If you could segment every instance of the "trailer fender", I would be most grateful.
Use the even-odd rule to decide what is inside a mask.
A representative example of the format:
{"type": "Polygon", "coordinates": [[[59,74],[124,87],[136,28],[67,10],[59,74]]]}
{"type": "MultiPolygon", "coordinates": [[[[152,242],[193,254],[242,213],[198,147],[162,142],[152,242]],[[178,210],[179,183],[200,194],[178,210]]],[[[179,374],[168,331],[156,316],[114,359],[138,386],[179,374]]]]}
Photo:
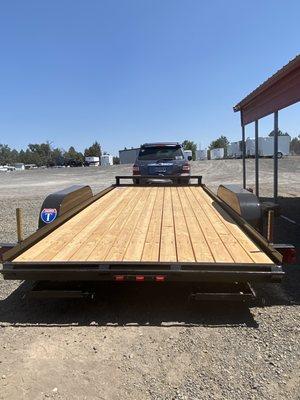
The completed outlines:
{"type": "Polygon", "coordinates": [[[57,217],[62,215],[73,208],[77,206],[83,202],[91,198],[93,194],[90,186],[78,185],[73,185],[73,186],[51,194],[47,196],[43,203],[39,214],[39,218],[38,225],[39,229],[48,224],[54,221],[57,217]]]}
{"type": "Polygon", "coordinates": [[[242,217],[251,225],[256,229],[260,229],[262,221],[262,211],[261,204],[257,196],[249,191],[243,188],[239,185],[233,184],[227,185],[220,185],[217,192],[217,196],[242,217]]]}

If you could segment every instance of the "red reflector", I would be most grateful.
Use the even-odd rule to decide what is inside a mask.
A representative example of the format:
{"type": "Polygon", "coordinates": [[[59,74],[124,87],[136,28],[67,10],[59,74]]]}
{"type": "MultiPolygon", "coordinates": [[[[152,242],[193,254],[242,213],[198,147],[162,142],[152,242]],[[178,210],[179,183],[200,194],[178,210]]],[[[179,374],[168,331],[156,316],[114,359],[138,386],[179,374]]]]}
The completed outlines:
{"type": "Polygon", "coordinates": [[[145,277],[143,276],[138,275],[137,277],[136,275],[136,281],[144,281],[145,279],[145,277]]]}
{"type": "Polygon", "coordinates": [[[165,276],[156,276],[155,279],[157,282],[160,282],[165,280],[165,276]]]}
{"type": "Polygon", "coordinates": [[[115,278],[116,281],[124,281],[125,280],[125,276],[123,275],[116,275],[115,278]]]}
{"type": "Polygon", "coordinates": [[[286,249],[281,249],[279,250],[281,253],[283,257],[283,263],[286,264],[291,264],[296,263],[296,249],[294,248],[284,248],[286,249]]]}

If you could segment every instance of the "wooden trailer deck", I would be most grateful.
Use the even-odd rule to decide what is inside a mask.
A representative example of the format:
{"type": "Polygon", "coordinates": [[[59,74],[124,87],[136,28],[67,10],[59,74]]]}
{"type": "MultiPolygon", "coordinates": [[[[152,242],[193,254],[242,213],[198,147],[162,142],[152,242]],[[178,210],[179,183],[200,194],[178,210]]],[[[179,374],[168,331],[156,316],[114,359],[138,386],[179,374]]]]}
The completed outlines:
{"type": "Polygon", "coordinates": [[[248,237],[226,211],[219,205],[200,187],[145,187],[130,186],[115,188],[80,212],[13,260],[19,262],[75,262],[92,261],[99,262],[119,261],[186,262],[268,264],[274,264],[270,258],[248,237]]]}

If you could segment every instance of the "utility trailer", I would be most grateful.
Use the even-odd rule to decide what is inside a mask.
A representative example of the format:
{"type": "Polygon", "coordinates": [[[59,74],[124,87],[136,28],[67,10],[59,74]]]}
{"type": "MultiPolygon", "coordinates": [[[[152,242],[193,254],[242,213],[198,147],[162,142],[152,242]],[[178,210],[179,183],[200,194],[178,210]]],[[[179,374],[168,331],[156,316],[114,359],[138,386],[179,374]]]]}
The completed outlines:
{"type": "Polygon", "coordinates": [[[132,282],[182,282],[199,284],[215,282],[221,286],[225,283],[237,285],[239,294],[243,294],[240,285],[257,281],[272,282],[280,282],[284,274],[281,267],[282,256],[258,231],[261,224],[261,206],[255,195],[235,186],[220,186],[217,196],[203,184],[200,176],[191,176],[191,184],[182,184],[179,176],[168,176],[168,181],[161,181],[161,177],[151,176],[152,185],[134,184],[134,176],[117,176],[115,184],[95,195],[88,186],[74,187],[49,195],[43,203],[39,219],[39,229],[23,241],[10,249],[5,249],[2,273],[5,279],[13,280],[81,282],[85,283],[99,281],[132,282]]]}

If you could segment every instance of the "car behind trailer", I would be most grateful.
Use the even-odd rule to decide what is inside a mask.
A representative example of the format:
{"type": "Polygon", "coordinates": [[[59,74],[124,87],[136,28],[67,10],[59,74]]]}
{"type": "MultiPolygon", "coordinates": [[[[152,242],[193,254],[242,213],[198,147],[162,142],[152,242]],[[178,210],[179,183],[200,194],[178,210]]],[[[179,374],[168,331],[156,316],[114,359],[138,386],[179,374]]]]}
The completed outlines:
{"type": "MultiPolygon", "coordinates": [[[[157,176],[149,176],[151,184],[134,184],[135,176],[117,176],[115,184],[93,196],[90,186],[75,186],[48,196],[43,203],[39,218],[39,230],[13,247],[2,248],[3,266],[2,272],[4,279],[46,282],[48,287],[39,291],[49,294],[49,282],[74,282],[86,285],[93,282],[153,282],[162,283],[184,282],[199,286],[213,283],[223,289],[193,294],[194,298],[242,298],[254,296],[249,284],[253,282],[280,282],[284,274],[282,267],[282,255],[260,234],[262,215],[261,205],[255,195],[234,185],[220,185],[217,196],[203,184],[201,176],[191,176],[190,184],[183,184],[178,176],[169,176],[167,181],[157,176]],[[236,288],[235,293],[223,288],[226,283],[236,288]]],[[[72,291],[65,290],[66,297],[71,297],[72,291]]],[[[282,246],[281,252],[286,251],[286,246],[282,246]]],[[[74,296],[78,297],[77,290],[74,296]]]]}

